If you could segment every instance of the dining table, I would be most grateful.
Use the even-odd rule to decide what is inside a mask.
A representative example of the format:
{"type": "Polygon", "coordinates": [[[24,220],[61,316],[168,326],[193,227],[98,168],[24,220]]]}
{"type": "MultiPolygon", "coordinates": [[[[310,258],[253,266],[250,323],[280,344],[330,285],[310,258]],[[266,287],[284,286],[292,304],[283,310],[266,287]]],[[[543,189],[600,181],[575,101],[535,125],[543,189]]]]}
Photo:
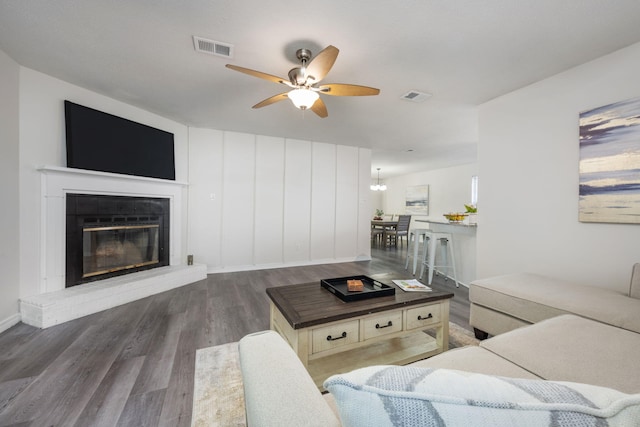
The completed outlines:
{"type": "Polygon", "coordinates": [[[397,220],[371,220],[371,225],[372,227],[383,228],[390,228],[394,229],[397,226],[398,222],[397,220]]]}
{"type": "Polygon", "coordinates": [[[377,229],[383,230],[382,231],[383,239],[386,241],[384,234],[385,230],[391,230],[396,228],[398,223],[398,220],[377,220],[373,219],[375,220],[371,220],[371,226],[372,230],[377,229]]]}

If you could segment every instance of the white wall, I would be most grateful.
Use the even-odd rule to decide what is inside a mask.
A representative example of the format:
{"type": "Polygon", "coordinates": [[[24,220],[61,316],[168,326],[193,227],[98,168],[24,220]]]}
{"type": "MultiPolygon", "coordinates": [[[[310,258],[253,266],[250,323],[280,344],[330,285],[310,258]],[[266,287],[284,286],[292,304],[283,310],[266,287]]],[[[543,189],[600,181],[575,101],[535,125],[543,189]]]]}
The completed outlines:
{"type": "Polygon", "coordinates": [[[0,200],[2,200],[2,209],[0,209],[0,233],[2,240],[0,247],[0,313],[0,333],[20,320],[18,301],[20,285],[19,260],[20,239],[17,225],[20,217],[19,204],[19,65],[1,51],[0,52],[0,120],[0,183],[0,200]]]}
{"type": "MultiPolygon", "coordinates": [[[[424,216],[412,215],[412,221],[411,228],[428,228],[426,223],[416,223],[415,219],[425,219],[445,222],[444,213],[465,211],[465,204],[471,203],[471,184],[472,176],[478,175],[478,167],[476,163],[416,173],[385,179],[388,189],[382,193],[383,209],[386,214],[405,214],[406,189],[413,186],[424,185],[429,185],[429,214],[424,216]]],[[[474,229],[465,229],[453,235],[457,269],[457,277],[459,281],[466,285],[476,278],[476,238],[474,229]]],[[[478,206],[483,206],[483,201],[479,198],[478,206]]],[[[480,187],[483,181],[480,177],[480,187]]]]}
{"type": "Polygon", "coordinates": [[[207,264],[209,272],[228,271],[370,259],[369,229],[370,209],[369,188],[370,150],[315,142],[194,128],[189,128],[189,227],[188,252],[194,255],[195,262],[207,264]]]}
{"type": "MultiPolygon", "coordinates": [[[[19,101],[19,119],[20,145],[19,149],[20,215],[20,296],[34,295],[42,291],[40,284],[43,269],[40,244],[41,222],[41,173],[36,169],[42,166],[66,166],[66,159],[63,100],[67,99],[80,104],[174,133],[176,162],[176,180],[187,181],[187,127],[183,125],[148,112],[26,68],[20,66],[19,101]]],[[[186,248],[186,222],[183,231],[184,241],[180,248],[186,248]]],[[[186,218],[186,200],[181,209],[186,218]]],[[[181,258],[186,259],[186,252],[181,258]]]]}
{"type": "Polygon", "coordinates": [[[579,137],[578,116],[581,111],[640,96],[640,43],[486,103],[480,107],[479,184],[478,277],[485,277],[507,273],[529,271],[626,292],[628,288],[632,264],[640,260],[640,225],[582,223],[578,222],[578,185],[579,137]]]}
{"type": "MultiPolygon", "coordinates": [[[[371,210],[370,214],[373,218],[377,209],[381,209],[387,214],[385,210],[385,203],[384,192],[380,191],[370,191],[371,205],[371,210]]],[[[389,212],[390,215],[394,212],[389,212]]]]}

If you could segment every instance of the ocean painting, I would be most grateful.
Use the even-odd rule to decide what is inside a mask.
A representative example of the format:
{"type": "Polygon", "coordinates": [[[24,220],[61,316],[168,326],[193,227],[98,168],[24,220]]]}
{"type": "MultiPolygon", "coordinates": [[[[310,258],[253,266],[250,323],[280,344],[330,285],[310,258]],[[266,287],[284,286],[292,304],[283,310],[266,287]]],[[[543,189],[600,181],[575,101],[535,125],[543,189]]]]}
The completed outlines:
{"type": "Polygon", "coordinates": [[[626,223],[640,223],[640,97],[612,104],[581,113],[579,122],[580,132],[579,195],[579,221],[586,222],[626,223]]]}
{"type": "Polygon", "coordinates": [[[429,185],[420,185],[406,188],[405,214],[422,215],[428,215],[429,211],[429,185]]]}

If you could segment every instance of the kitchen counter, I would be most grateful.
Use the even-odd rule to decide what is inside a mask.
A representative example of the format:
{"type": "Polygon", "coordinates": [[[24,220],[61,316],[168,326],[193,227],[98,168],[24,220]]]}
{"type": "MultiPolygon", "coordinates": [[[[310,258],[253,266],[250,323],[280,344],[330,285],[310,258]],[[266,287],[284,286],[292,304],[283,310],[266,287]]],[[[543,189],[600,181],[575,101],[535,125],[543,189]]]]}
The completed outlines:
{"type": "Polygon", "coordinates": [[[436,224],[449,225],[456,226],[469,227],[476,228],[478,224],[469,224],[462,222],[451,222],[443,220],[441,221],[425,219],[417,219],[414,221],[418,222],[422,222],[436,224]]]}

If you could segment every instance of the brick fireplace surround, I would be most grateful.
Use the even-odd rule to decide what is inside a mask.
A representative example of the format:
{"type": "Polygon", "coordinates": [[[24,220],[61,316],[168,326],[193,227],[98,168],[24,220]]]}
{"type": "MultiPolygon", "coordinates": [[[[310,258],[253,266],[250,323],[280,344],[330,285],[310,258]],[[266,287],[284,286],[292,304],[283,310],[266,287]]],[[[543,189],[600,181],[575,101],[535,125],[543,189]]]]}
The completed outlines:
{"type": "Polygon", "coordinates": [[[58,167],[44,167],[40,169],[42,177],[41,219],[40,294],[20,298],[21,322],[41,328],[45,328],[201,280],[206,279],[206,265],[187,265],[182,249],[183,229],[182,200],[187,183],[58,167]],[[65,195],[68,193],[118,195],[140,197],[170,198],[170,233],[169,266],[162,267],[92,282],[65,289],[65,195]]]}

